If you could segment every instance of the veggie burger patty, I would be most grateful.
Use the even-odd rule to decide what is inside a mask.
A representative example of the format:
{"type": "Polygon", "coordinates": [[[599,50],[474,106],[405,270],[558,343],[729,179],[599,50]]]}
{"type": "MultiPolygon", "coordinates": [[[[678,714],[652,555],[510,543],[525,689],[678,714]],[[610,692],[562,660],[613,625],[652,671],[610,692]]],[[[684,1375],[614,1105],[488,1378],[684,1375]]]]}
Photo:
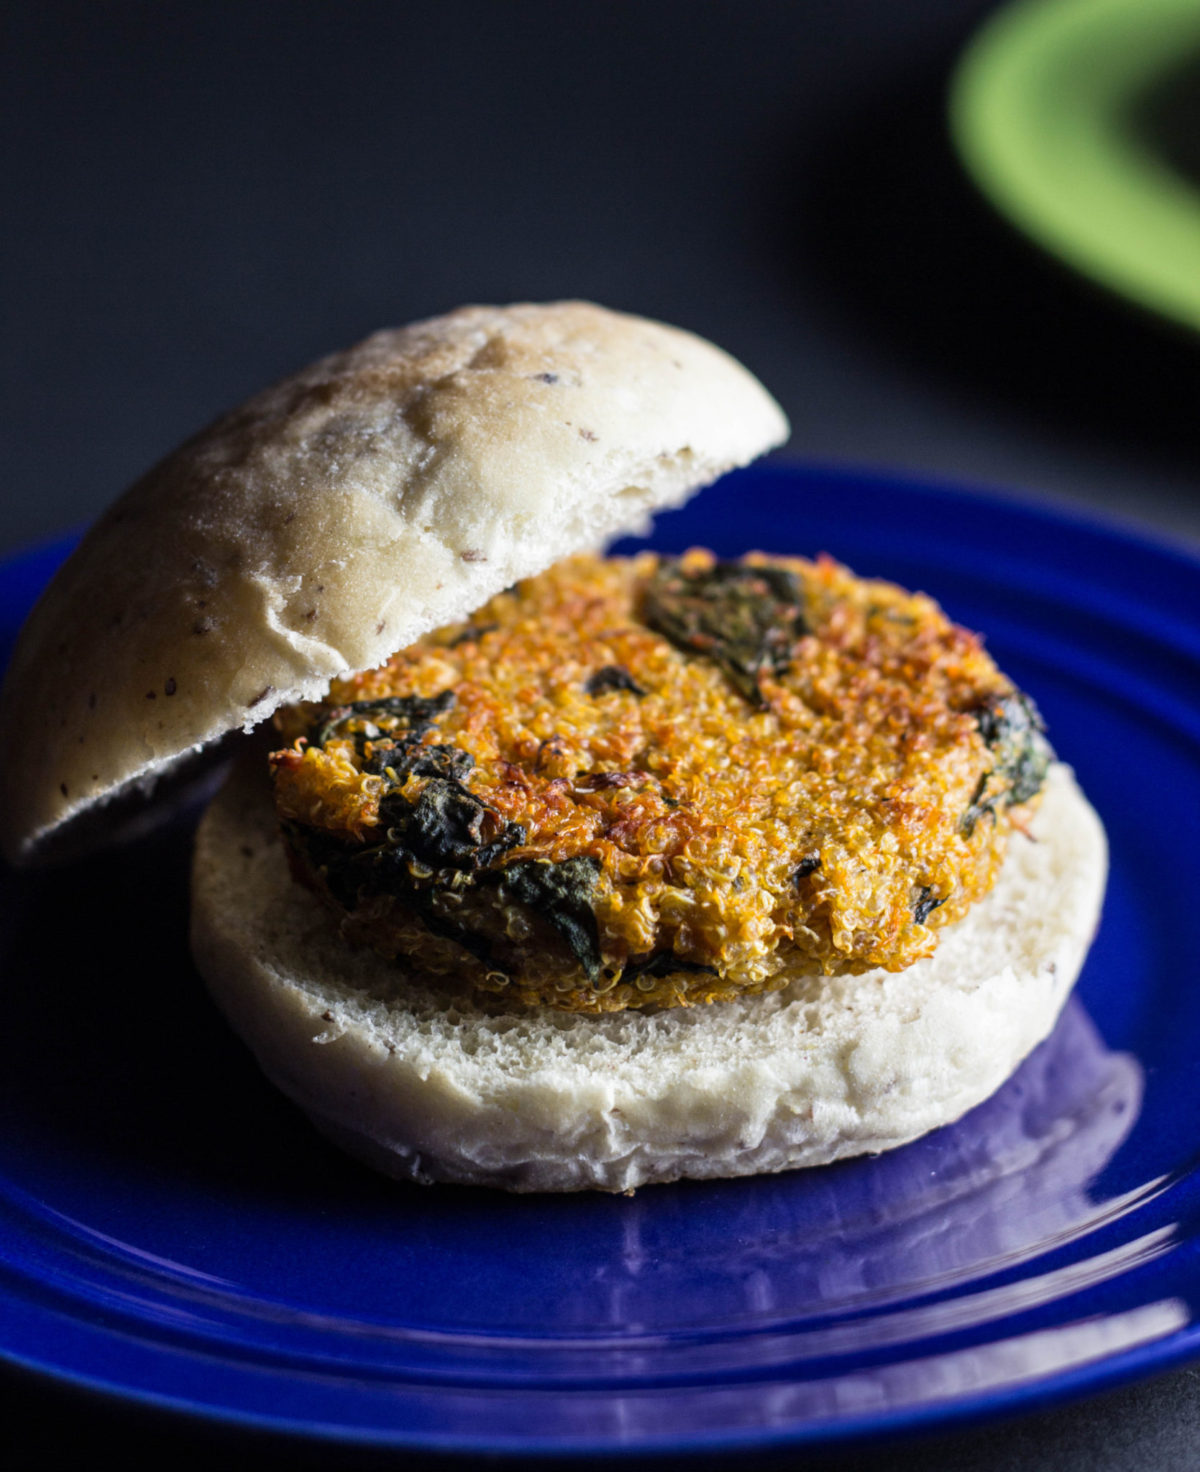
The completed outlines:
{"type": "Polygon", "coordinates": [[[491,599],[469,622],[436,630],[374,670],[335,682],[325,703],[289,707],[275,716],[283,745],[270,756],[276,803],[294,872],[331,906],[346,937],[429,975],[452,975],[513,1002],[589,1012],[712,1001],[781,988],[802,971],[900,970],[936,949],[939,929],[958,920],[994,884],[1010,833],[1030,817],[1052,755],[1033,704],[996,668],[978,636],[952,624],[930,598],[855,576],[832,561],[752,556],[734,563],[694,550],[677,559],[573,557],[491,599]]]}

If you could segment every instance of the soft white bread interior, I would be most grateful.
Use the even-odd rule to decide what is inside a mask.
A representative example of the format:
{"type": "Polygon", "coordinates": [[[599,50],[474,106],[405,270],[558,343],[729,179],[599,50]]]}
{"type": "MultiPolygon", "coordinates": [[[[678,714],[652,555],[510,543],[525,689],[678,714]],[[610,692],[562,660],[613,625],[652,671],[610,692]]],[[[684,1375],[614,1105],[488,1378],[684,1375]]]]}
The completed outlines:
{"type": "Polygon", "coordinates": [[[1098,924],[1107,864],[1104,830],[1065,766],[1056,765],[1034,825],[1035,842],[1015,835],[996,890],[942,935],[936,955],[902,972],[841,977],[799,976],[781,993],[687,1009],[585,1016],[540,1009],[510,1012],[417,980],[376,956],[347,948],[317,901],[289,877],[262,773],[241,771],[212,806],[200,829],[194,870],[192,950],[215,998],[271,1078],[329,1136],[371,1165],[398,1177],[486,1184],[516,1190],[629,1189],[651,1182],[769,1172],[895,1147],[958,1117],[995,1091],[1053,1026],[1098,924]]]}
{"type": "Polygon", "coordinates": [[[686,332],[584,303],[470,308],[373,337],[278,384],[221,419],[154,469],[101,518],[46,592],[26,625],[8,671],[0,731],[0,842],[11,860],[28,859],[57,829],[90,808],[140,787],[226,732],[256,726],[281,704],[321,694],[333,676],[375,666],[428,630],[464,617],[502,588],[571,552],[602,544],[785,439],[783,413],[753,376],[720,350],[686,332]]]}

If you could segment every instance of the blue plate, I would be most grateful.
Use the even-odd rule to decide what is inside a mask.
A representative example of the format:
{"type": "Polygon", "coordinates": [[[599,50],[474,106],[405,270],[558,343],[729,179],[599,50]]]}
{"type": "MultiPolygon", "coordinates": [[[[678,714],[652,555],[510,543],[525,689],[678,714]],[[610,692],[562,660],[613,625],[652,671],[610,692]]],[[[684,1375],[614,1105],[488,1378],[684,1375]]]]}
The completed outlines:
{"type": "MultiPolygon", "coordinates": [[[[52,876],[7,876],[0,891],[5,1003],[0,1060],[0,1344],[11,1361],[92,1388],[213,1418],[349,1442],[494,1453],[651,1451],[778,1446],[862,1437],[1030,1407],[1170,1365],[1200,1350],[1200,988],[1195,984],[1200,788],[1200,564],[1182,552],[1035,507],[870,476],[769,466],[731,477],[658,526],[660,545],[834,553],[860,570],[933,591],[959,621],[985,629],[998,660],[1034,695],[1110,829],[1114,865],[1102,929],[1060,1027],[997,1096],[957,1124],[887,1156],[773,1178],[652,1188],[632,1197],[513,1198],[464,1189],[399,1187],[332,1152],[263,1080],[208,1006],[185,953],[188,823],[52,876]]],[[[6,638],[64,548],[12,561],[0,573],[0,613],[6,638]]]]}

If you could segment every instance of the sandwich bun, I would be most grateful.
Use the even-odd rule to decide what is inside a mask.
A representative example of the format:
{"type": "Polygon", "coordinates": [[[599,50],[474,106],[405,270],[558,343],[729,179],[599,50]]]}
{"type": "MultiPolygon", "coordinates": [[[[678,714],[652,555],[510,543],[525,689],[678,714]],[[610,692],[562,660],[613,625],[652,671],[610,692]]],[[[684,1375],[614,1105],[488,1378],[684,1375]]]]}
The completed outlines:
{"type": "Polygon", "coordinates": [[[0,847],[17,864],[70,851],[81,821],[129,796],[143,796],[165,775],[233,730],[251,730],[282,705],[320,697],[335,676],[373,667],[429,630],[463,618],[504,588],[570,554],[645,528],[650,516],[786,439],[788,421],[756,379],[725,352],[686,332],[584,302],[471,308],[373,336],[267,389],[189,441],[140,480],[99,519],[44,593],[23,629],[6,676],[3,701],[10,713],[39,712],[0,724],[0,847]]]}
{"type": "MultiPolygon", "coordinates": [[[[512,583],[627,532],[786,438],[785,416],[754,377],[720,350],[682,331],[580,302],[466,309],[373,337],[278,384],[222,418],[152,470],[98,521],[37,604],[13,652],[0,710],[0,845],[15,863],[44,859],[112,834],[119,809],[231,734],[249,732],[282,706],[321,698],[334,678],[374,668],[428,632],[465,618],[512,583]]],[[[273,1079],[331,1137],[376,1167],[403,1178],[483,1183],[517,1190],[630,1189],[654,1181],[774,1171],[889,1148],[957,1118],[993,1091],[1053,1026],[1097,923],[1106,866],[1103,830],[1065,767],[1055,767],[1030,841],[1012,843],[996,890],[942,934],[936,954],[898,973],[792,977],[783,991],[694,1007],[581,1016],[541,1006],[512,1009],[346,946],[316,897],[289,878],[262,759],[239,768],[200,825],[194,869],[193,948],[212,994],[273,1079]]]]}
{"type": "Polygon", "coordinates": [[[334,1142],[376,1169],[400,1178],[497,1186],[517,1191],[628,1190],[655,1182],[773,1172],[896,1147],[957,1118],[993,1093],[1053,1027],[1079,971],[1098,919],[1107,865],[1104,832],[1066,765],[1054,766],[1032,830],[1037,842],[1014,842],[996,888],[942,936],[936,954],[898,973],[797,977],[784,991],[703,1006],[585,1016],[543,1008],[508,1010],[345,946],[328,914],[290,877],[268,793],[257,768],[240,768],[208,811],[198,834],[193,881],[193,953],[214,997],[270,1079],[334,1142]]]}

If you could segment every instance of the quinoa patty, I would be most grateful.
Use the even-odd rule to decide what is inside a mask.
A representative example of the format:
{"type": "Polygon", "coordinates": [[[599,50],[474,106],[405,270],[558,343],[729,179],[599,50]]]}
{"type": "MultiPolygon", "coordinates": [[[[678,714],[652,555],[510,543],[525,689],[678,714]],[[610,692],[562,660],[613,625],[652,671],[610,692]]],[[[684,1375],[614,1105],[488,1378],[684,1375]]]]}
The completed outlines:
{"type": "Polygon", "coordinates": [[[952,624],[930,598],[855,576],[832,561],[752,557],[733,564],[695,550],[678,559],[573,557],[489,601],[469,622],[435,631],[373,671],[335,682],[325,704],[291,707],[275,717],[284,745],[271,755],[276,803],[295,873],[331,905],[346,937],[430,975],[452,975],[515,1002],[589,1011],[710,1001],[779,988],[801,971],[900,970],[936,949],[938,929],[959,919],[994,884],[1010,832],[1028,818],[1051,758],[1035,708],[997,669],[977,636],[952,624]]]}

